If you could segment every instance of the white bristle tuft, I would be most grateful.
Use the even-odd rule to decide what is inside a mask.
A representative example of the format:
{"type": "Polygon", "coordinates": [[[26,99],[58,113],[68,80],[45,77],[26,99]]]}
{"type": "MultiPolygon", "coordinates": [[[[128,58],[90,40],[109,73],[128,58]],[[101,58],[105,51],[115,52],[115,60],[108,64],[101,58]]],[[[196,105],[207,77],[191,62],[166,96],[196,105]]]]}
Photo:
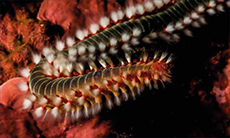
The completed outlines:
{"type": "MultiPolygon", "coordinates": [[[[107,85],[108,83],[108,81],[107,80],[103,80],[102,83],[103,85],[107,85]]],[[[103,61],[105,65],[102,67],[106,67],[106,63],[103,59],[102,61],[103,61]]]]}
{"type": "Polygon", "coordinates": [[[192,32],[188,29],[185,29],[184,32],[184,34],[190,37],[194,37],[193,36],[192,32]]]}
{"type": "Polygon", "coordinates": [[[159,35],[155,32],[151,32],[148,36],[152,39],[156,39],[158,36],[159,35]]]}
{"type": "Polygon", "coordinates": [[[101,53],[100,56],[102,59],[106,59],[107,58],[107,54],[105,53],[101,53]]]}
{"type": "Polygon", "coordinates": [[[133,6],[129,6],[131,7],[127,7],[125,10],[126,15],[129,19],[130,18],[135,15],[136,11],[136,8],[133,6]]]}
{"type": "Polygon", "coordinates": [[[87,37],[88,35],[89,34],[87,29],[83,29],[83,31],[82,29],[84,37],[87,37]]]}
{"type": "Polygon", "coordinates": [[[196,12],[192,12],[191,14],[191,18],[196,20],[197,18],[198,20],[199,16],[196,12]]]}
{"type": "Polygon", "coordinates": [[[68,49],[68,55],[75,56],[77,55],[77,49],[74,47],[72,47],[68,49]]]}
{"type": "Polygon", "coordinates": [[[202,5],[198,6],[198,9],[197,9],[199,13],[203,13],[205,11],[205,7],[202,5]]]}
{"type": "Polygon", "coordinates": [[[65,46],[64,42],[63,42],[59,40],[57,40],[56,43],[56,48],[58,51],[62,51],[63,50],[65,46]]]}
{"type": "MultiPolygon", "coordinates": [[[[98,60],[101,65],[105,68],[107,65],[104,59],[100,58],[98,60]]],[[[105,79],[105,81],[106,81],[106,80],[105,79]]]]}
{"type": "Polygon", "coordinates": [[[176,43],[178,43],[180,40],[180,36],[177,34],[173,34],[172,36],[172,40],[176,43]]]}
{"type": "Polygon", "coordinates": [[[149,37],[145,37],[141,40],[144,42],[148,44],[152,43],[152,42],[149,37]]]}
{"type": "MultiPolygon", "coordinates": [[[[142,59],[144,62],[147,62],[148,57],[148,53],[146,52],[144,52],[142,59]]],[[[141,73],[141,72],[140,71],[140,73],[141,73]]]]}
{"type": "Polygon", "coordinates": [[[76,61],[77,49],[74,47],[70,47],[72,48],[68,48],[68,56],[70,61],[72,62],[76,61]]]}
{"type": "Polygon", "coordinates": [[[122,96],[125,102],[126,101],[128,100],[128,94],[126,93],[122,93],[122,96]]]}
{"type": "Polygon", "coordinates": [[[112,13],[111,11],[111,16],[110,16],[113,21],[116,22],[118,21],[118,17],[117,13],[113,11],[112,13]]]}
{"type": "Polygon", "coordinates": [[[85,36],[83,31],[81,30],[77,30],[75,36],[76,34],[76,36],[79,40],[83,40],[85,36]]]}
{"type": "MultiPolygon", "coordinates": [[[[68,69],[63,69],[64,71],[63,70],[63,75],[68,76],[70,75],[70,71],[69,73],[68,69]]],[[[68,66],[68,65],[67,64],[67,66],[68,66]]]]}
{"type": "Polygon", "coordinates": [[[68,64],[67,63],[66,68],[68,72],[72,72],[73,68],[73,65],[72,64],[68,64]]]}
{"type": "Polygon", "coordinates": [[[100,93],[99,89],[93,89],[92,92],[94,96],[98,96],[100,93]]]}
{"type": "Polygon", "coordinates": [[[120,20],[122,20],[124,16],[124,12],[122,10],[118,10],[117,13],[119,21],[120,20]]]}
{"type": "Polygon", "coordinates": [[[141,29],[137,28],[134,28],[133,31],[133,36],[138,37],[139,37],[141,33],[141,29]]]}
{"type": "Polygon", "coordinates": [[[119,84],[115,84],[114,83],[113,88],[115,91],[119,91],[119,84]]]}
{"type": "MultiPolygon", "coordinates": [[[[73,99],[74,98],[76,93],[75,92],[74,90],[69,90],[71,91],[67,94],[69,95],[66,95],[67,99],[73,99]]],[[[70,102],[70,101],[69,100],[69,102],[70,102]]]]}
{"type": "Polygon", "coordinates": [[[51,54],[47,56],[47,60],[50,64],[51,63],[54,61],[54,56],[55,55],[51,54]]]}
{"type": "Polygon", "coordinates": [[[164,58],[168,55],[167,54],[165,51],[164,53],[162,53],[160,58],[159,61],[162,61],[164,59],[166,59],[164,58]]]}
{"type": "Polygon", "coordinates": [[[72,47],[73,46],[75,42],[74,38],[70,37],[67,37],[66,39],[66,43],[68,47],[72,47]]]}
{"type": "Polygon", "coordinates": [[[96,103],[96,105],[95,112],[98,113],[101,111],[102,107],[103,106],[99,103],[96,103]]]}
{"type": "Polygon", "coordinates": [[[27,109],[31,107],[32,105],[32,101],[31,101],[27,99],[26,98],[23,102],[23,109],[27,109]]]}
{"type": "Polygon", "coordinates": [[[188,16],[184,18],[183,23],[187,25],[191,23],[192,21],[189,16],[188,16]]]}
{"type": "Polygon", "coordinates": [[[211,8],[207,10],[207,13],[212,16],[212,15],[216,14],[216,11],[213,9],[211,8]]]}
{"type": "Polygon", "coordinates": [[[71,120],[75,121],[73,120],[75,120],[75,116],[76,112],[75,111],[71,111],[71,120]]]}
{"type": "Polygon", "coordinates": [[[211,0],[208,5],[208,6],[212,8],[216,6],[216,2],[212,0],[211,0]]]}
{"type": "Polygon", "coordinates": [[[101,42],[100,44],[99,42],[99,50],[102,52],[106,49],[106,45],[105,44],[101,42]]]}
{"type": "Polygon", "coordinates": [[[162,7],[164,4],[162,1],[163,0],[154,0],[153,2],[156,6],[158,9],[162,7]]]}
{"type": "Polygon", "coordinates": [[[227,6],[230,7],[230,0],[228,0],[226,3],[227,6]]]}
{"type": "Polygon", "coordinates": [[[175,28],[178,30],[182,30],[184,28],[183,24],[179,21],[175,24],[175,28]]]}
{"type": "Polygon", "coordinates": [[[95,60],[96,56],[94,55],[96,54],[90,53],[88,56],[89,59],[94,60],[95,60]]]}
{"type": "Polygon", "coordinates": [[[122,40],[123,42],[127,42],[130,38],[130,35],[126,33],[123,33],[122,36],[122,40]]]}
{"type": "Polygon", "coordinates": [[[172,42],[171,41],[171,40],[170,36],[164,33],[160,33],[159,36],[160,38],[164,40],[168,43],[172,42]]]}
{"type": "Polygon", "coordinates": [[[114,47],[112,47],[109,49],[109,53],[113,55],[117,54],[118,50],[114,47]]]}
{"type": "Polygon", "coordinates": [[[76,48],[79,48],[77,50],[79,55],[82,55],[86,53],[86,49],[84,45],[80,45],[76,48]]]}
{"type": "Polygon", "coordinates": [[[59,106],[61,104],[62,100],[60,97],[57,97],[53,98],[52,102],[55,106],[59,106]]]}
{"type": "Polygon", "coordinates": [[[47,117],[47,115],[50,111],[51,110],[46,110],[43,116],[42,121],[47,117]]]}
{"type": "Polygon", "coordinates": [[[85,101],[84,97],[81,97],[77,99],[78,104],[80,105],[84,105],[85,101]]]}
{"type": "Polygon", "coordinates": [[[122,50],[126,51],[127,52],[131,51],[133,49],[131,48],[130,48],[129,44],[125,43],[122,45],[122,50]]]}
{"type": "Polygon", "coordinates": [[[94,23],[90,25],[90,30],[94,35],[99,29],[99,25],[95,23],[94,23]]]}
{"type": "Polygon", "coordinates": [[[79,109],[77,109],[76,115],[76,119],[79,119],[82,115],[82,111],[79,109]]]}
{"type": "Polygon", "coordinates": [[[88,107],[84,107],[84,113],[85,117],[89,117],[89,116],[90,112],[89,114],[90,110],[89,111],[88,107]]]}
{"type": "Polygon", "coordinates": [[[101,17],[100,20],[100,25],[104,28],[108,26],[110,21],[108,17],[101,17]]]}
{"type": "Polygon", "coordinates": [[[43,105],[47,103],[49,101],[45,98],[43,97],[39,99],[39,105],[43,105]]]}
{"type": "Polygon", "coordinates": [[[33,58],[33,62],[36,64],[38,64],[39,63],[41,59],[41,55],[39,54],[32,54],[33,58]]]}
{"type": "Polygon", "coordinates": [[[44,113],[44,109],[42,107],[38,107],[37,110],[36,108],[34,112],[37,117],[41,117],[44,113]]]}
{"type": "Polygon", "coordinates": [[[23,69],[20,71],[21,76],[27,78],[29,77],[30,73],[30,69],[27,67],[23,69]]]}
{"type": "Polygon", "coordinates": [[[131,40],[131,44],[134,46],[138,45],[139,44],[140,44],[139,40],[136,38],[132,38],[131,40]]]}
{"type": "Polygon", "coordinates": [[[126,60],[130,63],[131,61],[131,55],[126,52],[125,55],[126,60]]]}
{"type": "Polygon", "coordinates": [[[165,30],[167,33],[171,33],[175,30],[173,24],[168,24],[168,25],[165,30]]]}
{"type": "Polygon", "coordinates": [[[224,5],[220,4],[217,6],[217,10],[221,12],[224,12],[225,11],[223,6],[224,5]]]}
{"type": "Polygon", "coordinates": [[[172,53],[168,58],[166,62],[167,64],[171,62],[173,58],[173,57],[172,53]]]}
{"type": "Polygon", "coordinates": [[[29,88],[26,82],[22,82],[24,83],[20,83],[18,86],[19,90],[22,91],[28,91],[29,88]]]}
{"type": "Polygon", "coordinates": [[[112,46],[116,46],[117,44],[117,40],[114,38],[110,38],[110,45],[112,46]]]}
{"type": "Polygon", "coordinates": [[[68,112],[69,112],[71,108],[71,104],[69,102],[64,105],[64,109],[68,112]]]}
{"type": "Polygon", "coordinates": [[[201,27],[198,21],[194,21],[196,22],[192,22],[192,26],[196,28],[200,28],[201,27]]]}
{"type": "Polygon", "coordinates": [[[58,70],[54,69],[53,71],[53,75],[57,77],[59,76],[59,74],[58,70]]]}
{"type": "Polygon", "coordinates": [[[171,0],[163,0],[164,5],[165,4],[168,4],[171,0]]]}
{"type": "Polygon", "coordinates": [[[133,100],[136,100],[136,96],[132,88],[131,90],[131,94],[133,98],[133,100]]]}
{"type": "Polygon", "coordinates": [[[155,80],[158,80],[159,79],[159,75],[157,74],[155,74],[154,77],[155,80]]]}
{"type": "Polygon", "coordinates": [[[127,72],[123,72],[122,75],[123,78],[127,78],[127,72]]]}
{"type": "Polygon", "coordinates": [[[96,47],[92,45],[90,45],[88,49],[90,53],[95,53],[96,51],[96,47]]]}
{"type": "Polygon", "coordinates": [[[152,2],[148,1],[144,3],[145,10],[148,12],[152,12],[154,9],[155,8],[152,2]]]}
{"type": "Polygon", "coordinates": [[[121,103],[121,101],[119,97],[117,96],[116,95],[114,100],[116,101],[114,101],[117,106],[118,104],[118,107],[121,103]]]}
{"type": "Polygon", "coordinates": [[[199,20],[199,24],[200,22],[202,25],[206,25],[207,23],[205,19],[206,18],[201,17],[203,18],[199,18],[198,22],[199,20]]]}
{"type": "Polygon", "coordinates": [[[158,57],[159,53],[159,51],[156,51],[154,54],[153,59],[156,59],[158,57]]]}
{"type": "Polygon", "coordinates": [[[45,63],[44,65],[43,63],[42,69],[43,67],[43,72],[44,74],[49,76],[53,75],[53,70],[47,65],[51,65],[49,63],[45,63]]]}
{"type": "Polygon", "coordinates": [[[28,96],[28,99],[33,102],[37,99],[35,95],[31,94],[28,96]]]}
{"type": "Polygon", "coordinates": [[[81,63],[78,64],[80,69],[83,71],[84,71],[84,65],[81,63]]]}
{"type": "Polygon", "coordinates": [[[42,50],[43,55],[46,56],[51,53],[51,52],[50,48],[46,47],[45,46],[42,50]]]}
{"type": "Polygon", "coordinates": [[[55,107],[51,110],[51,114],[55,117],[53,118],[57,118],[59,113],[58,109],[59,108],[55,107]]]}
{"type": "Polygon", "coordinates": [[[144,14],[145,11],[143,5],[139,4],[137,4],[136,7],[137,13],[141,15],[144,14]]]}
{"type": "Polygon", "coordinates": [[[64,73],[63,72],[65,68],[64,66],[60,65],[58,69],[60,73],[64,73]]]}
{"type": "Polygon", "coordinates": [[[113,105],[112,101],[109,99],[106,100],[106,104],[108,108],[108,109],[112,109],[113,105]]]}
{"type": "Polygon", "coordinates": [[[96,110],[96,105],[94,105],[96,104],[92,105],[90,111],[91,109],[91,114],[94,115],[96,114],[97,108],[96,110]]]}

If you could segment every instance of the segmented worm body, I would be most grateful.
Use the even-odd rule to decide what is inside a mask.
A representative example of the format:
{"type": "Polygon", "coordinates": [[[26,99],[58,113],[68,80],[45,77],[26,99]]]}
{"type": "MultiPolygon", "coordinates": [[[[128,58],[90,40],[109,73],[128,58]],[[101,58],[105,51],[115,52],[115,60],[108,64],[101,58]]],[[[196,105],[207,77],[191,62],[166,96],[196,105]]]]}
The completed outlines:
{"type": "Polygon", "coordinates": [[[70,77],[63,77],[55,79],[45,77],[42,66],[43,62],[48,62],[45,60],[36,66],[30,76],[36,75],[37,76],[30,79],[31,85],[32,86],[31,91],[36,92],[36,97],[32,96],[34,100],[38,98],[37,102],[35,103],[41,106],[35,110],[35,114],[39,115],[46,110],[50,110],[54,116],[58,115],[57,109],[61,111],[58,112],[69,112],[76,113],[75,117],[78,118],[82,115],[88,116],[92,114],[95,114],[101,110],[102,103],[103,101],[103,97],[108,108],[112,108],[113,103],[120,105],[121,100],[128,100],[128,97],[133,97],[143,91],[145,85],[152,87],[151,81],[153,81],[155,87],[158,87],[157,81],[164,83],[170,81],[170,68],[168,64],[172,58],[164,59],[167,55],[163,55],[160,57],[155,57],[155,59],[147,59],[147,57],[143,57],[143,60],[136,63],[130,63],[126,65],[115,67],[112,66],[82,75],[70,77]]]}
{"type": "MultiPolygon", "coordinates": [[[[49,48],[44,48],[43,53],[46,58],[40,61],[39,56],[34,56],[36,65],[29,75],[29,87],[32,94],[23,102],[24,108],[33,108],[35,114],[39,117],[49,112],[55,117],[62,115],[70,116],[74,120],[80,118],[82,115],[86,117],[98,113],[105,102],[109,109],[115,104],[120,105],[120,102],[126,100],[130,97],[135,98],[135,95],[143,91],[145,86],[152,87],[152,83],[156,89],[159,81],[163,86],[165,82],[170,82],[170,73],[172,56],[164,52],[156,52],[152,54],[143,49],[144,43],[148,44],[158,37],[167,41],[178,40],[177,32],[182,31],[187,35],[192,35],[187,26],[199,27],[206,22],[204,17],[207,12],[210,15],[217,11],[222,11],[224,7],[225,2],[221,0],[214,1],[210,0],[181,0],[177,2],[173,1],[164,0],[162,1],[149,1],[143,4],[137,4],[136,7],[128,7],[125,11],[111,12],[111,21],[110,25],[107,17],[101,18],[100,23],[102,27],[100,31],[97,25],[93,24],[90,28],[91,35],[87,36],[87,32],[80,30],[76,31],[76,37],[81,41],[75,44],[75,40],[71,38],[67,38],[66,42],[58,41],[56,45],[57,50],[49,48]],[[154,5],[159,12],[153,12],[154,5]],[[138,57],[141,59],[136,60],[132,59],[138,57]],[[126,17],[121,15],[125,13],[126,17]],[[66,44],[68,48],[64,49],[66,44]]],[[[229,6],[229,0],[225,3],[229,6]]]]}

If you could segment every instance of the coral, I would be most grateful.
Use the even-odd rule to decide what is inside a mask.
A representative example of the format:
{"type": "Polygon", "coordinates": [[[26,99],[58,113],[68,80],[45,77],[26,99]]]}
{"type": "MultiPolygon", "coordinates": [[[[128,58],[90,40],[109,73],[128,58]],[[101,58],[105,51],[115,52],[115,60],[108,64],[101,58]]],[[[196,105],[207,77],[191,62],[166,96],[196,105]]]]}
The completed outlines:
{"type": "Polygon", "coordinates": [[[0,66],[1,70],[1,84],[9,79],[20,75],[18,73],[20,68],[26,65],[30,65],[31,61],[29,57],[31,57],[31,51],[41,51],[41,50],[44,46],[49,44],[50,37],[46,35],[46,31],[47,29],[44,24],[43,22],[36,21],[35,19],[31,18],[28,11],[24,8],[20,9],[15,9],[15,16],[11,15],[9,12],[4,15],[1,20],[0,29],[0,33],[1,37],[0,42],[1,48],[1,62],[0,66]]]}

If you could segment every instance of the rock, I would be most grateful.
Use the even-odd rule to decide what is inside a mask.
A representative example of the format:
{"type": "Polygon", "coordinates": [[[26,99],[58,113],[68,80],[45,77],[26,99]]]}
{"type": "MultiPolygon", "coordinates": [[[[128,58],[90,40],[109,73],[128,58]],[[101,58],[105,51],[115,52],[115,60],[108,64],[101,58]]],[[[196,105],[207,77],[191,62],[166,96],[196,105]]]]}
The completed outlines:
{"type": "Polygon", "coordinates": [[[23,112],[16,111],[10,108],[5,106],[2,104],[0,104],[0,115],[0,136],[1,138],[14,137],[28,137],[26,138],[33,137],[38,137],[40,136],[38,128],[36,127],[36,123],[29,114],[21,113],[23,112]]]}
{"type": "Polygon", "coordinates": [[[60,26],[64,28],[64,30],[68,30],[73,25],[78,26],[82,26],[83,24],[84,18],[77,18],[81,16],[81,15],[80,11],[77,8],[77,1],[72,1],[70,2],[65,0],[63,1],[56,1],[44,0],[41,5],[41,6],[37,15],[37,19],[39,20],[43,20],[48,21],[52,23],[60,26]]]}
{"type": "Polygon", "coordinates": [[[20,91],[18,87],[19,84],[27,81],[26,80],[25,78],[15,78],[13,79],[12,79],[6,82],[2,85],[0,87],[0,103],[8,107],[10,107],[15,110],[21,110],[22,108],[22,103],[25,98],[25,97],[27,93],[27,92],[20,91]]]}

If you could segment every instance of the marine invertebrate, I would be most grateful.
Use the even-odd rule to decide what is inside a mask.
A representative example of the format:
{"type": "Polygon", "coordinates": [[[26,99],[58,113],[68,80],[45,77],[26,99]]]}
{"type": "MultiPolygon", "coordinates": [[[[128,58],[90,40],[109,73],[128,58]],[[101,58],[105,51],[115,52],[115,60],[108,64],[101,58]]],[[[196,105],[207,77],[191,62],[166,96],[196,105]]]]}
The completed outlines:
{"type": "MultiPolygon", "coordinates": [[[[218,5],[213,1],[185,1],[176,2],[165,10],[160,9],[163,5],[169,3],[169,1],[158,1],[148,2],[147,4],[128,7],[125,11],[126,19],[132,18],[125,22],[117,23],[118,19],[122,20],[124,15],[124,11],[119,11],[111,14],[113,24],[106,29],[102,29],[109,25],[109,19],[103,16],[99,22],[102,27],[99,33],[99,25],[95,24],[91,25],[89,30],[92,34],[87,37],[88,31],[80,30],[76,31],[76,37],[82,41],[64,51],[65,43],[61,41],[57,41],[56,46],[57,50],[61,51],[54,54],[53,50],[48,48],[44,49],[44,56],[47,58],[41,61],[39,55],[34,55],[34,60],[37,64],[30,76],[29,85],[30,89],[36,96],[32,95],[24,101],[25,108],[30,107],[35,100],[39,99],[37,103],[41,106],[35,110],[35,114],[39,117],[44,113],[44,109],[48,108],[52,108],[51,112],[55,117],[61,112],[67,113],[72,110],[72,115],[78,118],[83,106],[85,116],[89,115],[89,103],[94,106],[96,100],[98,104],[101,99],[95,100],[99,97],[94,97],[93,93],[98,93],[102,88],[111,91],[115,96],[119,96],[117,87],[119,87],[124,94],[125,90],[120,86],[116,86],[126,84],[131,91],[135,86],[138,92],[143,84],[143,80],[142,75],[146,76],[150,75],[151,77],[145,80],[148,85],[150,80],[154,80],[169,81],[168,68],[165,63],[169,62],[171,58],[169,60],[161,61],[167,56],[164,52],[161,57],[157,57],[152,56],[153,60],[148,61],[146,55],[142,57],[143,61],[142,60],[131,66],[125,63],[123,67],[114,67],[113,56],[119,52],[125,51],[117,56],[125,56],[128,62],[132,63],[129,55],[133,54],[132,50],[136,51],[143,45],[139,45],[141,39],[146,43],[151,43],[152,39],[159,37],[167,41],[176,41],[180,38],[172,32],[183,30],[185,34],[191,36],[191,32],[185,28],[189,25],[196,27],[205,22],[201,13],[215,14],[215,10],[223,11],[223,1],[217,1],[218,5]],[[155,5],[160,13],[148,13],[144,14],[143,7],[147,11],[153,11],[153,5],[155,5]],[[110,65],[107,69],[98,70],[98,64],[96,60],[97,56],[100,64],[105,68],[107,68],[106,61],[110,65]],[[88,68],[94,73],[89,73],[83,68],[87,68],[87,64],[89,64],[88,68]],[[54,97],[49,97],[50,93],[58,95],[54,97]],[[76,107],[71,106],[73,103],[81,105],[76,107]],[[155,69],[153,74],[150,66],[155,69]],[[106,79],[105,81],[101,74],[105,75],[106,79]],[[111,74],[118,77],[114,79],[111,74]],[[72,77],[77,75],[83,75],[78,77],[72,77]],[[136,48],[130,45],[137,45],[136,48]],[[137,77],[133,75],[137,72],[137,77]],[[135,15],[136,11],[139,14],[135,15]],[[95,85],[93,80],[96,80],[95,85]],[[148,62],[146,64],[141,62],[148,62]],[[155,72],[161,72],[159,74],[155,72]],[[88,101],[85,101],[86,97],[88,101]]],[[[66,41],[67,46],[72,46],[75,42],[72,38],[68,37],[66,41]]],[[[104,92],[109,107],[111,107],[110,95],[104,92]]],[[[25,70],[24,76],[28,76],[28,70],[25,70]]],[[[90,112],[94,113],[95,108],[91,108],[90,112]]],[[[24,85],[22,85],[23,90],[28,88],[24,85]]],[[[115,98],[117,103],[119,103],[119,98],[115,98]]]]}

